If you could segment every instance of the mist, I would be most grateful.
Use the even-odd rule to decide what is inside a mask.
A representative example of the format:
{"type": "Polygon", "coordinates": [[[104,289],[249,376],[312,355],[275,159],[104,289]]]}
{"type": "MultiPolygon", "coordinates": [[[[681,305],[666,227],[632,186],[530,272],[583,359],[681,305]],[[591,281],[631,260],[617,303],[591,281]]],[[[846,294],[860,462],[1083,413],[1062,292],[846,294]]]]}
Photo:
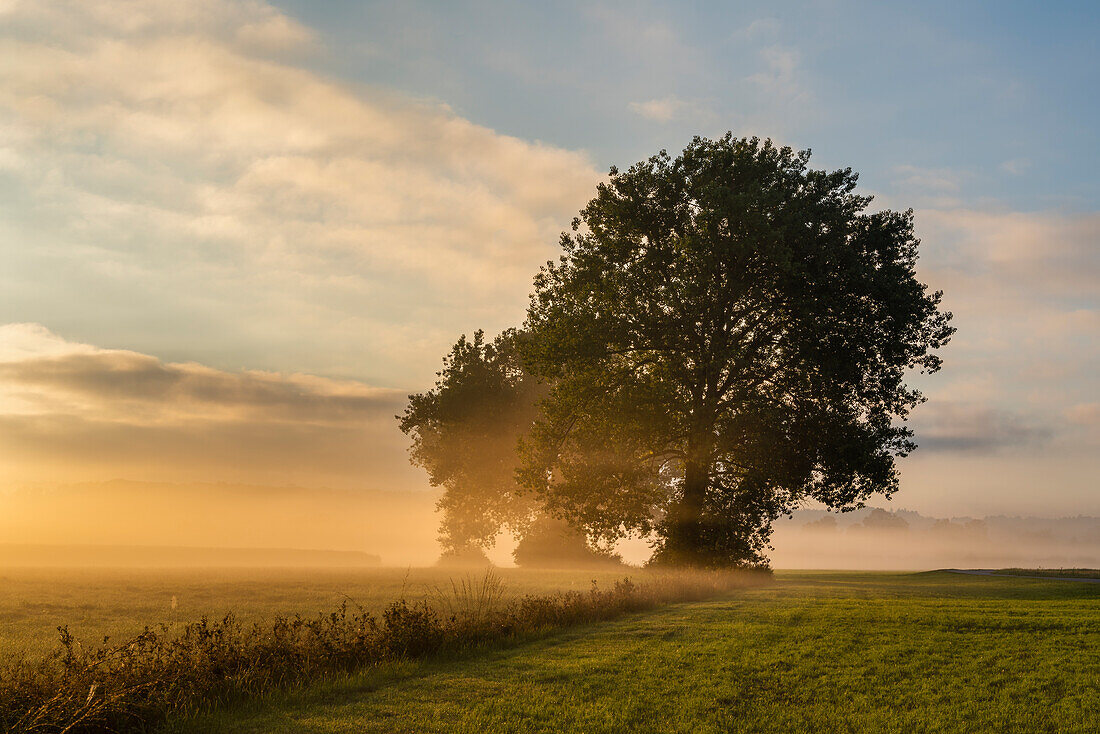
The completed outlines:
{"type": "Polygon", "coordinates": [[[776,523],[772,541],[772,563],[775,568],[801,569],[923,570],[945,568],[1045,567],[1050,568],[1096,567],[1100,558],[1100,518],[1083,516],[1062,518],[1012,517],[1007,516],[935,518],[904,510],[891,512],[877,508],[839,515],[816,511],[802,511],[776,523]]]}
{"type": "MultiPolygon", "coordinates": [[[[295,567],[430,566],[439,559],[437,491],[363,491],[228,484],[113,482],[43,485],[0,493],[0,566],[266,566],[295,567]]],[[[913,511],[870,508],[843,514],[804,509],[775,523],[769,557],[774,568],[917,570],[957,567],[1095,567],[1100,565],[1100,518],[974,517],[934,518],[913,511]]],[[[639,566],[649,558],[650,549],[644,539],[629,539],[615,547],[626,563],[639,566]]],[[[497,566],[512,566],[513,538],[501,536],[487,554],[497,566]]]]}
{"type": "MultiPolygon", "coordinates": [[[[65,485],[45,485],[0,493],[0,542],[7,545],[136,546],[180,549],[179,553],[164,557],[165,565],[240,565],[240,553],[221,560],[181,549],[269,549],[268,556],[248,555],[251,565],[302,565],[303,556],[287,557],[284,550],[357,552],[376,556],[376,562],[389,566],[433,564],[439,554],[434,506],[438,495],[434,492],[400,491],[357,491],[227,484],[185,484],[114,481],[65,485]]],[[[111,557],[112,562],[101,565],[145,565],[146,551],[134,547],[129,561],[124,554],[101,549],[87,558],[111,557]]],[[[348,559],[314,554],[311,565],[345,565],[348,559]]],[[[21,565],[35,565],[25,550],[20,551],[21,565]]],[[[5,552],[0,545],[0,564],[5,563],[5,552]]]]}

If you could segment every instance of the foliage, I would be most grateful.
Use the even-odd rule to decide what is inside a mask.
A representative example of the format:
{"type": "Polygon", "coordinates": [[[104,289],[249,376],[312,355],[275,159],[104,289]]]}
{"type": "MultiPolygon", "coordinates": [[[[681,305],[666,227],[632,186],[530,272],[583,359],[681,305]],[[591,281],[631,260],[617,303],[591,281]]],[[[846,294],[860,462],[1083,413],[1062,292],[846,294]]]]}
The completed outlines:
{"type": "Polygon", "coordinates": [[[445,488],[438,505],[442,513],[441,540],[446,550],[490,545],[502,527],[523,528],[533,515],[537,506],[531,495],[522,493],[515,480],[517,442],[534,420],[538,401],[546,390],[523,369],[517,347],[522,334],[510,329],[488,343],[480,329],[470,340],[463,334],[446,357],[434,389],[410,396],[404,415],[399,417],[401,430],[412,438],[411,461],[427,470],[431,484],[445,488]]]}
{"type": "Polygon", "coordinates": [[[346,602],[337,611],[312,618],[276,618],[268,624],[244,625],[234,615],[187,624],[177,636],[166,626],[148,629],[126,644],[86,649],[62,626],[60,653],[50,660],[17,662],[0,671],[0,730],[14,734],[145,732],[172,715],[194,712],[237,699],[387,661],[423,657],[493,641],[505,640],[553,627],[603,619],[668,602],[703,598],[765,580],[764,576],[718,574],[675,577],[650,576],[651,582],[638,586],[625,579],[606,591],[593,586],[587,593],[573,591],[546,596],[527,595],[504,602],[498,577],[489,569],[484,578],[454,587],[454,600],[440,605],[401,599],[387,606],[379,617],[365,610],[349,611],[346,602]]]}
{"type": "Polygon", "coordinates": [[[941,362],[934,352],[951,338],[950,315],[939,310],[940,297],[915,279],[917,251],[912,212],[865,212],[871,198],[854,193],[857,176],[849,168],[830,172],[808,169],[809,153],[728,135],[716,141],[697,138],[674,160],[664,152],[623,172],[614,169],[561,242],[565,254],[538,273],[521,346],[527,369],[553,386],[537,424],[523,444],[522,483],[542,496],[550,511],[608,542],[629,533],[657,534],[656,560],[707,566],[762,563],[771,521],[809,497],[839,510],[859,507],[872,493],[893,494],[899,483],[894,458],[912,451],[911,430],[897,424],[923,397],[902,381],[908,369],[936,372],[941,362]]]}
{"type": "Polygon", "coordinates": [[[612,555],[591,548],[585,535],[558,519],[545,514],[537,497],[516,484],[517,446],[538,415],[538,402],[546,393],[546,386],[526,372],[519,354],[525,334],[510,329],[488,343],[480,330],[471,340],[462,335],[447,356],[434,389],[410,396],[400,428],[414,439],[409,453],[414,464],[427,469],[431,484],[445,488],[438,506],[442,512],[441,537],[445,550],[440,560],[441,566],[482,565],[489,562],[482,549],[492,544],[501,528],[511,529],[520,539],[516,557],[518,565],[533,567],[569,567],[614,562],[612,555]]]}
{"type": "Polygon", "coordinates": [[[903,518],[893,513],[884,510],[880,508],[873,508],[866,518],[861,523],[862,528],[872,530],[907,530],[909,526],[907,521],[903,518]]]}

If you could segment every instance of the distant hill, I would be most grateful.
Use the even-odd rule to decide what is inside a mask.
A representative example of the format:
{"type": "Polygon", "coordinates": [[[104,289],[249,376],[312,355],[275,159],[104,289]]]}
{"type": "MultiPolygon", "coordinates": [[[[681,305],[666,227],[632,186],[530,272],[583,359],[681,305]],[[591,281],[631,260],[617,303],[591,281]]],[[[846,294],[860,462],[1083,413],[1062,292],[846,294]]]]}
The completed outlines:
{"type": "Polygon", "coordinates": [[[0,568],[29,567],[144,567],[155,568],[180,567],[267,567],[290,568],[313,567],[338,568],[370,567],[380,565],[381,558],[376,555],[355,551],[306,550],[279,548],[215,548],[167,546],[52,545],[40,544],[0,544],[0,568]]]}

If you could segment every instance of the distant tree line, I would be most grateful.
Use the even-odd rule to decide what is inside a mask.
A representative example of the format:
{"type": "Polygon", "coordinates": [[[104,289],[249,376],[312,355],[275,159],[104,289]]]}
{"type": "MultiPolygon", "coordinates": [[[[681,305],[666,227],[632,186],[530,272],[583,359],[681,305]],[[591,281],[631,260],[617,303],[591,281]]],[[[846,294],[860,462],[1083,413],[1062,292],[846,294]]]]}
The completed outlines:
{"type": "Polygon", "coordinates": [[[826,171],[808,168],[810,153],[729,134],[715,141],[697,137],[674,159],[664,151],[623,171],[615,168],[561,239],[562,255],[537,273],[525,323],[490,340],[482,332],[460,337],[445,359],[434,388],[411,396],[400,426],[412,438],[411,457],[443,491],[441,541],[455,558],[489,547],[503,530],[521,539],[515,557],[536,564],[557,554],[576,562],[613,559],[609,548],[626,536],[647,536],[654,547],[653,563],[714,567],[764,565],[772,521],[810,499],[837,510],[858,508],[874,493],[889,497],[899,488],[895,460],[916,448],[904,419],[924,397],[903,381],[908,371],[936,372],[942,363],[936,353],[954,333],[940,299],[915,277],[918,248],[912,212],[866,211],[872,197],[855,193],[857,175],[849,169],[826,171]]]}

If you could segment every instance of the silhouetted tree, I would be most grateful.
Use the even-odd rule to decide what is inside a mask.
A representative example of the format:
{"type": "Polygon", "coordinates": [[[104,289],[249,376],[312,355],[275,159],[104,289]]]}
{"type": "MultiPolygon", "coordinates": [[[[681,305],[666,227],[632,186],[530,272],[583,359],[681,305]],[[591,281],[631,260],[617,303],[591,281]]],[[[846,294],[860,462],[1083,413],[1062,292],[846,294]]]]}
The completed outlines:
{"type": "Polygon", "coordinates": [[[908,522],[898,515],[879,508],[873,508],[866,518],[862,522],[861,526],[856,526],[869,530],[892,531],[900,531],[907,530],[909,526],[908,522]]]}
{"type": "Polygon", "coordinates": [[[871,198],[854,193],[857,176],[849,168],[830,172],[808,169],[810,153],[729,135],[715,141],[697,138],[674,160],[664,152],[623,172],[615,169],[560,242],[565,253],[537,274],[522,347],[527,369],[554,386],[524,447],[523,483],[544,498],[550,510],[606,541],[633,532],[657,534],[655,560],[698,565],[761,563],[772,521],[808,497],[840,509],[858,506],[874,492],[890,496],[898,487],[894,458],[912,451],[911,431],[897,424],[923,397],[902,381],[907,368],[936,372],[941,360],[932,352],[951,338],[950,314],[939,311],[940,293],[929,293],[915,276],[918,242],[914,236],[912,212],[866,212],[871,198]]]}
{"type": "Polygon", "coordinates": [[[838,528],[838,524],[836,518],[831,515],[826,515],[816,520],[810,521],[802,525],[803,530],[822,532],[835,532],[838,528]]]}
{"type": "Polygon", "coordinates": [[[399,416],[401,430],[411,437],[410,461],[427,470],[431,485],[445,488],[438,505],[442,513],[440,540],[447,553],[464,555],[468,546],[488,547],[503,527],[523,527],[531,520],[538,506],[537,498],[522,492],[516,481],[518,438],[529,429],[537,413],[537,402],[546,390],[523,369],[517,349],[518,332],[510,329],[488,343],[480,330],[470,340],[463,335],[447,355],[434,389],[410,396],[404,415],[399,416]]]}
{"type": "Polygon", "coordinates": [[[525,529],[513,553],[513,558],[518,566],[530,568],[554,568],[587,567],[602,565],[613,566],[622,565],[622,559],[616,554],[607,550],[593,549],[584,534],[561,519],[542,514],[525,529]]]}
{"type": "Polygon", "coordinates": [[[465,545],[446,549],[435,564],[443,568],[467,568],[474,567],[483,568],[493,565],[482,546],[476,545],[465,545]]]}
{"type": "Polygon", "coordinates": [[[524,370],[517,347],[525,336],[513,328],[489,342],[480,330],[470,340],[462,335],[446,357],[434,389],[410,397],[404,414],[399,417],[401,429],[412,438],[411,462],[426,469],[431,483],[445,490],[437,505],[442,513],[440,537],[444,550],[440,565],[481,565],[489,563],[483,548],[491,546],[499,532],[505,528],[521,539],[515,559],[522,565],[580,565],[609,562],[613,557],[590,548],[584,534],[562,521],[543,515],[540,498],[516,484],[518,439],[530,429],[538,413],[538,402],[546,393],[546,388],[524,370]]]}

